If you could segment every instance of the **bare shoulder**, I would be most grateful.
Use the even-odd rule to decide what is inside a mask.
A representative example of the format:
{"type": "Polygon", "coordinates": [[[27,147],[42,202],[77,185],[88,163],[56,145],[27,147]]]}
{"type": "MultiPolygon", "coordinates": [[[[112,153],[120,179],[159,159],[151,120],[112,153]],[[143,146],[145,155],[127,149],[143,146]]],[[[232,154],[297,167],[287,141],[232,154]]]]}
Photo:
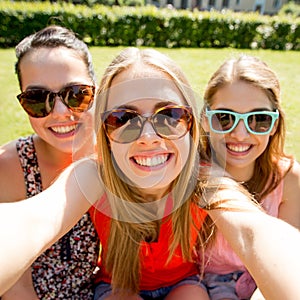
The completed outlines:
{"type": "Polygon", "coordinates": [[[16,139],[0,147],[0,202],[11,202],[23,199],[26,195],[25,192],[24,179],[23,174],[19,160],[16,148],[16,139]]]}
{"type": "Polygon", "coordinates": [[[295,161],[294,162],[291,168],[286,175],[284,179],[284,183],[285,187],[289,188],[297,188],[297,186],[300,190],[300,166],[299,162],[295,161]]]}
{"type": "Polygon", "coordinates": [[[299,163],[295,161],[292,167],[286,175],[284,179],[284,186],[283,197],[282,202],[279,208],[279,218],[283,219],[292,225],[300,229],[300,200],[299,196],[300,192],[300,167],[299,163]]]}
{"type": "Polygon", "coordinates": [[[10,169],[13,170],[17,167],[17,164],[20,165],[19,162],[16,147],[16,141],[14,140],[0,147],[0,165],[1,171],[0,175],[2,180],[3,178],[1,177],[4,177],[5,173],[9,171],[10,169]]]}

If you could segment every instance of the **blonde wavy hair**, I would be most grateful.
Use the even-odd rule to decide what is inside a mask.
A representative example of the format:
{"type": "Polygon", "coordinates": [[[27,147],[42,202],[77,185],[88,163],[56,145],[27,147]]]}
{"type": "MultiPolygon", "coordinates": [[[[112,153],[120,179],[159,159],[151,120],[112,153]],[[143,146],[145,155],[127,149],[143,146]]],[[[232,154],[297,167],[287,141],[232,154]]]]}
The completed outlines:
{"type": "Polygon", "coordinates": [[[191,107],[195,120],[190,131],[191,143],[189,158],[182,171],[172,184],[172,195],[176,208],[170,216],[173,226],[173,235],[170,242],[169,260],[179,244],[185,260],[191,260],[190,237],[190,231],[193,224],[189,206],[194,199],[194,188],[196,184],[199,170],[198,150],[199,134],[199,112],[190,86],[184,74],[174,61],[165,55],[153,49],[146,49],[142,50],[132,47],[123,50],[110,64],[106,69],[99,88],[95,111],[95,125],[98,145],[99,171],[107,190],[107,194],[112,210],[111,228],[108,243],[108,251],[104,255],[104,265],[112,275],[112,286],[114,291],[130,291],[134,293],[139,291],[140,258],[139,253],[141,241],[153,241],[157,239],[161,219],[157,221],[157,217],[151,216],[151,212],[142,205],[130,206],[130,212],[127,203],[139,204],[147,201],[142,198],[138,189],[122,180],[116,171],[111,156],[110,144],[102,125],[101,116],[107,109],[108,92],[111,87],[113,79],[119,74],[137,64],[142,72],[144,65],[160,72],[173,82],[182,94],[187,105],[191,107]],[[141,222],[124,222],[128,215],[132,215],[141,222]],[[150,220],[145,223],[145,219],[150,220]]]}
{"type": "MultiPolygon", "coordinates": [[[[274,135],[270,137],[268,145],[263,153],[256,160],[253,174],[251,179],[244,184],[252,195],[259,201],[268,194],[275,189],[286,173],[282,175],[279,169],[278,162],[281,158],[291,158],[284,153],[284,146],[286,130],[285,127],[285,118],[283,110],[281,106],[280,89],[280,83],[274,71],[263,61],[253,56],[247,55],[241,55],[237,58],[233,58],[225,61],[211,77],[206,87],[204,94],[204,99],[205,103],[204,108],[213,104],[213,97],[218,90],[227,85],[237,81],[242,81],[253,86],[258,88],[265,93],[273,107],[279,111],[279,117],[277,121],[277,129],[274,135]]],[[[200,128],[201,136],[201,143],[200,152],[202,158],[210,161],[214,155],[209,142],[209,138],[202,127],[200,128]]],[[[289,168],[290,169],[292,165],[292,160],[289,168]]]]}

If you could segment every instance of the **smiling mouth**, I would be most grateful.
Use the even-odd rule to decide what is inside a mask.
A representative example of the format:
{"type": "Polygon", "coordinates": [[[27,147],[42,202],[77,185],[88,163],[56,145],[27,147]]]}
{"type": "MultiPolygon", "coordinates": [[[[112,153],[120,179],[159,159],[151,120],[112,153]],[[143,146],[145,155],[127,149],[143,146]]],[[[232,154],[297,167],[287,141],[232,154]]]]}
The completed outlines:
{"type": "Polygon", "coordinates": [[[226,144],[226,148],[231,151],[233,152],[242,153],[248,151],[253,146],[251,145],[238,145],[226,144]]]}
{"type": "Polygon", "coordinates": [[[164,164],[169,158],[170,155],[168,154],[163,154],[165,155],[160,155],[152,157],[138,157],[140,156],[133,157],[133,159],[138,165],[143,166],[149,167],[153,167],[164,164]]]}
{"type": "Polygon", "coordinates": [[[77,125],[72,125],[68,126],[55,126],[51,127],[51,130],[55,132],[55,133],[64,134],[72,132],[77,128],[77,125]]]}

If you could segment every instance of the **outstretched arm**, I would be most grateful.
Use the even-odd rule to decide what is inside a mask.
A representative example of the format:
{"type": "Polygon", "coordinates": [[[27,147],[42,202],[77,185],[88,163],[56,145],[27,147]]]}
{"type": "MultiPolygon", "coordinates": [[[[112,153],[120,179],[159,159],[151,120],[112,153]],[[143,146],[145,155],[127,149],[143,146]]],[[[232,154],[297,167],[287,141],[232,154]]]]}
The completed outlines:
{"type": "Polygon", "coordinates": [[[10,288],[37,257],[40,254],[58,239],[71,229],[95,201],[101,197],[104,191],[103,187],[98,175],[96,162],[88,159],[77,162],[68,167],[49,188],[37,195],[26,200],[13,203],[0,203],[0,237],[1,241],[0,254],[0,295],[10,288]]]}
{"type": "Polygon", "coordinates": [[[34,288],[32,280],[31,268],[29,267],[24,273],[18,281],[6,292],[2,295],[1,300],[21,300],[19,299],[26,300],[39,300],[39,299],[34,288]]]}
{"type": "Polygon", "coordinates": [[[282,220],[269,216],[252,203],[247,196],[240,192],[230,190],[218,192],[214,200],[231,199],[228,203],[230,210],[218,209],[208,210],[208,213],[233,249],[239,256],[255,280],[259,288],[266,299],[274,300],[289,299],[300,299],[299,281],[300,275],[300,262],[299,258],[300,248],[300,232],[295,228],[282,220]]]}

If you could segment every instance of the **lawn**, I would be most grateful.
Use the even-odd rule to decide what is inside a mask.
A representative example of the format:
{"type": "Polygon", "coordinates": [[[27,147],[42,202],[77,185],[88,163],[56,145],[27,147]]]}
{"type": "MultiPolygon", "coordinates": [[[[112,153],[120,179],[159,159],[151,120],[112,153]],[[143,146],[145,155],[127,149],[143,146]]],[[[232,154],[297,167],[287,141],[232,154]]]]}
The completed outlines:
{"type": "MultiPolygon", "coordinates": [[[[264,50],[259,50],[255,51],[251,50],[221,49],[168,49],[160,48],[158,50],[168,55],[180,64],[185,72],[193,88],[197,93],[200,99],[207,81],[218,66],[227,58],[236,55],[241,52],[251,54],[259,57],[268,63],[271,68],[277,73],[281,83],[282,95],[282,104],[285,110],[287,117],[287,127],[288,131],[287,135],[286,152],[293,154],[300,161],[300,135],[298,132],[300,125],[300,52],[291,51],[287,52],[264,50]]],[[[19,89],[14,69],[15,58],[13,49],[2,49],[0,52],[0,85],[2,88],[2,100],[0,106],[0,144],[32,132],[27,116],[23,111],[15,96],[19,93],[19,89]]],[[[112,59],[123,48],[93,47],[91,51],[97,75],[99,80],[106,66],[112,59]]]]}

